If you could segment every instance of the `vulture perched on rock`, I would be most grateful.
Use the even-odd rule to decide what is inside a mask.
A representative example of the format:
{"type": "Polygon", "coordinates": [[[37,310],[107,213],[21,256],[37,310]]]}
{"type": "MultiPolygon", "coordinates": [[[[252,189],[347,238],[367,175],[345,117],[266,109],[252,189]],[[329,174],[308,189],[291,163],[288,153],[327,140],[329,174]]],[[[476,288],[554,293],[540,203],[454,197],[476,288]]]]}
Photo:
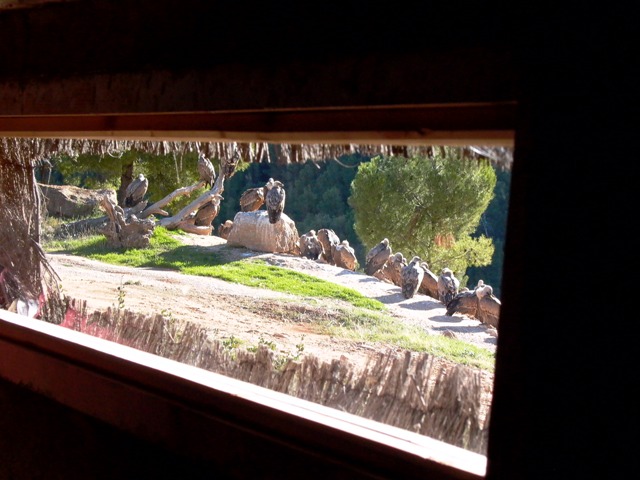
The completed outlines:
{"type": "Polygon", "coordinates": [[[277,223],[280,219],[284,209],[286,196],[283,183],[276,180],[270,179],[266,185],[267,191],[265,198],[266,206],[270,223],[273,224],[277,223]]]}
{"type": "Polygon", "coordinates": [[[323,250],[322,245],[318,239],[315,230],[310,230],[310,231],[300,236],[298,240],[298,243],[300,251],[300,256],[315,260],[319,258],[323,250]]]}
{"type": "Polygon", "coordinates": [[[424,276],[420,287],[419,288],[418,292],[429,296],[435,299],[438,299],[438,285],[437,287],[438,278],[429,268],[427,263],[423,261],[421,265],[424,271],[424,276]]]}
{"type": "Polygon", "coordinates": [[[455,313],[463,314],[475,318],[483,323],[497,328],[498,324],[501,302],[493,294],[493,288],[489,285],[485,285],[481,279],[474,290],[461,291],[448,303],[446,315],[451,316],[455,313]]]}
{"type": "Polygon", "coordinates": [[[212,188],[216,178],[216,175],[214,167],[210,160],[205,157],[204,153],[200,153],[197,166],[199,175],[199,180],[206,183],[207,188],[212,188]]]}
{"type": "Polygon", "coordinates": [[[368,253],[365,259],[365,273],[368,275],[373,275],[377,271],[382,268],[389,259],[392,253],[388,239],[384,238],[381,242],[372,248],[368,253]]]}
{"type": "Polygon", "coordinates": [[[476,318],[485,324],[491,325],[497,329],[498,327],[501,304],[500,300],[493,295],[493,288],[489,285],[484,285],[476,287],[475,293],[478,299],[478,310],[476,318]]]}
{"type": "Polygon", "coordinates": [[[401,271],[403,267],[407,265],[407,261],[402,253],[398,252],[391,256],[381,269],[375,272],[373,276],[381,280],[386,281],[400,287],[402,286],[401,271]]]}
{"type": "Polygon", "coordinates": [[[345,238],[340,244],[332,246],[332,256],[335,266],[349,270],[355,271],[357,267],[357,260],[354,249],[350,246],[348,241],[345,238]]]}
{"type": "Polygon", "coordinates": [[[424,271],[421,265],[421,260],[419,256],[414,256],[407,266],[402,267],[401,272],[401,285],[402,295],[407,299],[412,298],[418,290],[422,282],[424,275],[424,271]]]}
{"type": "Polygon", "coordinates": [[[196,226],[210,226],[215,218],[218,214],[220,210],[220,203],[223,198],[220,194],[216,194],[212,200],[199,208],[195,216],[195,222],[194,222],[196,226]]]}
{"type": "Polygon", "coordinates": [[[448,316],[452,316],[456,313],[458,313],[472,317],[477,319],[478,307],[478,299],[475,290],[464,290],[466,291],[461,291],[453,297],[451,301],[445,306],[447,307],[446,314],[448,316]]]}
{"type": "Polygon", "coordinates": [[[125,207],[132,207],[136,205],[141,202],[148,189],[148,180],[141,172],[137,178],[132,181],[128,186],[125,192],[125,199],[124,201],[125,207]]]}
{"type": "Polygon", "coordinates": [[[233,221],[231,220],[226,220],[224,223],[219,225],[218,230],[218,236],[224,239],[227,239],[231,230],[233,227],[233,221]]]}
{"type": "Polygon", "coordinates": [[[438,300],[446,306],[458,294],[460,282],[454,275],[450,268],[443,268],[439,277],[438,278],[438,300]]]}
{"type": "Polygon", "coordinates": [[[333,230],[329,229],[320,229],[317,233],[317,237],[319,241],[322,245],[323,251],[323,256],[325,261],[330,264],[336,264],[332,257],[333,253],[333,248],[340,244],[340,240],[333,230]]]}
{"type": "Polygon", "coordinates": [[[250,188],[244,191],[239,200],[240,206],[242,212],[250,212],[258,210],[265,202],[266,187],[258,187],[254,188],[250,188]]]}

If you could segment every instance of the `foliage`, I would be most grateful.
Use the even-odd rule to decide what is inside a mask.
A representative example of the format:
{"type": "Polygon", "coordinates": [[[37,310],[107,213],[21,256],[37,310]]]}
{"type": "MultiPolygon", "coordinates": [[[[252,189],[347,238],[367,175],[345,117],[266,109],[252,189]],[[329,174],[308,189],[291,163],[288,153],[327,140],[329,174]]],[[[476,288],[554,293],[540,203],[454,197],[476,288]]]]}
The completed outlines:
{"type": "Polygon", "coordinates": [[[122,159],[107,155],[103,157],[98,155],[90,155],[86,154],[75,157],[71,157],[67,155],[56,157],[51,160],[55,174],[52,174],[52,178],[59,184],[64,185],[70,185],[90,189],[117,189],[119,185],[119,181],[122,169],[122,159]]]}
{"type": "Polygon", "coordinates": [[[466,267],[488,265],[493,253],[493,242],[483,235],[476,238],[471,237],[477,227],[482,214],[491,200],[496,182],[496,175],[489,162],[464,158],[461,149],[444,147],[433,149],[433,155],[426,157],[375,157],[369,162],[360,164],[357,174],[352,183],[349,201],[355,212],[355,230],[368,250],[384,238],[388,238],[394,252],[401,252],[408,258],[417,255],[427,262],[431,271],[438,272],[445,267],[452,269],[464,284],[466,267]]]}
{"type": "Polygon", "coordinates": [[[260,261],[247,260],[225,263],[221,258],[192,246],[184,245],[173,237],[167,230],[161,227],[155,227],[149,248],[142,249],[114,250],[107,246],[105,236],[91,236],[79,239],[52,242],[46,246],[48,251],[58,251],[91,258],[108,263],[123,265],[133,267],[152,267],[172,269],[186,274],[212,277],[239,284],[270,289],[302,296],[317,297],[341,300],[353,305],[375,310],[381,310],[385,308],[381,302],[367,297],[352,289],[336,285],[296,271],[269,265],[260,261]]]}

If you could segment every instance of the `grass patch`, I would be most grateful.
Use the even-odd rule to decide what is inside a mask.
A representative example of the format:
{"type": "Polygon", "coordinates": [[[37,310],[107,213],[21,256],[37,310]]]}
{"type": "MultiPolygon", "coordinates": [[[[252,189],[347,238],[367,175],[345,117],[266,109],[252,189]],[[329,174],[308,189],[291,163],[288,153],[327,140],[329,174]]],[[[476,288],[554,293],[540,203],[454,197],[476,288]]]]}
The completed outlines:
{"type": "Polygon", "coordinates": [[[495,357],[492,352],[460,340],[429,334],[419,327],[412,325],[408,325],[397,319],[383,313],[373,312],[360,309],[338,310],[329,318],[325,318],[320,325],[320,333],[370,343],[378,343],[396,346],[409,351],[422,352],[447,359],[460,364],[493,372],[495,364],[495,357]]]}
{"type": "Polygon", "coordinates": [[[359,308],[345,308],[343,304],[324,300],[312,299],[303,305],[292,302],[261,299],[242,306],[254,313],[279,321],[291,321],[306,324],[314,333],[389,347],[396,347],[406,350],[425,353],[471,367],[493,372],[496,358],[492,352],[460,340],[431,334],[414,325],[408,325],[401,320],[382,312],[377,312],[359,308]]]}
{"type": "Polygon", "coordinates": [[[143,249],[114,249],[108,246],[104,236],[91,236],[67,240],[52,241],[44,245],[48,252],[57,252],[86,257],[107,263],[134,267],[163,268],[177,271],[185,274],[217,278],[228,282],[278,291],[306,297],[326,298],[344,301],[354,306],[378,311],[385,310],[385,305],[378,301],[364,296],[355,290],[329,282],[292,270],[270,265],[263,261],[250,259],[238,261],[228,262],[221,256],[194,246],[184,245],[163,227],[156,227],[150,242],[150,247],[143,249]]]}

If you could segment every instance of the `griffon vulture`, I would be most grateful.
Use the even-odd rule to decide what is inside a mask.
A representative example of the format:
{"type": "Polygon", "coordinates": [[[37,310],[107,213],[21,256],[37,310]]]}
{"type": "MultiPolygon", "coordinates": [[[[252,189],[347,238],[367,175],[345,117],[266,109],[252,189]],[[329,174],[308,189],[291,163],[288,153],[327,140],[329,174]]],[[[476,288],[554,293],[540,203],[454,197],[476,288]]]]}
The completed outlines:
{"type": "Polygon", "coordinates": [[[448,316],[452,316],[456,313],[458,313],[472,317],[477,319],[478,311],[478,299],[475,290],[464,290],[466,291],[461,291],[453,297],[451,301],[445,306],[447,307],[446,314],[448,316]]]}
{"type": "Polygon", "coordinates": [[[197,166],[199,175],[199,180],[206,183],[207,188],[212,188],[216,178],[216,175],[214,167],[210,160],[205,157],[204,153],[200,153],[197,166]]]}
{"type": "Polygon", "coordinates": [[[335,261],[333,259],[333,248],[340,244],[340,239],[334,231],[330,229],[323,228],[323,229],[318,230],[317,235],[318,240],[322,244],[323,252],[323,258],[327,263],[331,264],[335,264],[335,261]]]}
{"type": "Polygon", "coordinates": [[[355,271],[357,267],[357,260],[354,249],[350,246],[348,240],[344,239],[340,244],[336,245],[332,245],[332,253],[331,255],[335,265],[338,267],[353,271],[355,271]]]}
{"type": "Polygon", "coordinates": [[[446,306],[458,294],[460,283],[451,270],[447,267],[443,268],[439,277],[438,278],[438,300],[446,306]]]}
{"type": "Polygon", "coordinates": [[[259,187],[255,188],[250,188],[244,191],[239,200],[241,212],[250,212],[258,210],[265,202],[266,187],[259,187]]]}
{"type": "Polygon", "coordinates": [[[373,275],[377,271],[382,268],[389,259],[392,253],[388,239],[384,238],[381,242],[372,248],[368,253],[365,259],[365,273],[368,275],[373,275]]]}
{"type": "Polygon", "coordinates": [[[210,226],[215,218],[218,214],[220,210],[220,203],[223,198],[220,194],[216,194],[212,200],[199,208],[195,216],[195,222],[194,222],[196,226],[210,226]]]}
{"type": "Polygon", "coordinates": [[[276,180],[270,179],[266,186],[267,192],[265,199],[266,206],[270,223],[273,224],[277,223],[280,219],[284,209],[286,196],[283,183],[276,180]]]}
{"type": "Polygon", "coordinates": [[[402,267],[401,272],[401,288],[403,296],[408,299],[414,297],[420,286],[424,275],[424,271],[421,265],[421,260],[419,256],[414,256],[407,266],[402,267]]]}
{"type": "Polygon", "coordinates": [[[323,251],[322,245],[318,239],[315,230],[310,230],[310,231],[300,236],[298,240],[298,244],[300,251],[300,255],[309,259],[318,260],[323,251]]]}
{"type": "Polygon", "coordinates": [[[132,181],[128,186],[125,192],[125,202],[124,200],[125,207],[132,207],[138,204],[143,198],[147,191],[148,187],[148,180],[141,172],[137,178],[132,181]]]}
{"type": "Polygon", "coordinates": [[[501,304],[499,299],[493,295],[493,288],[489,285],[483,285],[476,288],[475,292],[478,299],[478,310],[477,317],[482,323],[490,325],[498,329],[501,304]]]}
{"type": "Polygon", "coordinates": [[[226,220],[224,223],[219,225],[218,230],[218,236],[224,239],[227,239],[231,230],[233,227],[233,221],[231,220],[226,220]]]}

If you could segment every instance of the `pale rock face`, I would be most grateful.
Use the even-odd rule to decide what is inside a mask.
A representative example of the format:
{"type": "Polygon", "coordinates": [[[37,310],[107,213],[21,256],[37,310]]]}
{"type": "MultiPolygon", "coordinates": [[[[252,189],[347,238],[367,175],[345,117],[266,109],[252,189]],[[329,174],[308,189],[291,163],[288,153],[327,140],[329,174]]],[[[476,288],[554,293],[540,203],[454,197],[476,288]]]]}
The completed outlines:
{"type": "Polygon", "coordinates": [[[99,207],[102,197],[106,195],[113,203],[117,203],[116,192],[113,190],[93,190],[72,186],[41,185],[40,186],[42,190],[45,201],[48,214],[55,217],[70,218],[76,218],[88,216],[95,212],[99,207]]]}
{"type": "Polygon", "coordinates": [[[270,224],[267,211],[262,210],[251,212],[239,212],[235,215],[232,228],[227,239],[227,244],[231,246],[241,246],[252,250],[273,253],[290,253],[296,250],[299,236],[295,223],[284,212],[276,223],[270,224]]]}

